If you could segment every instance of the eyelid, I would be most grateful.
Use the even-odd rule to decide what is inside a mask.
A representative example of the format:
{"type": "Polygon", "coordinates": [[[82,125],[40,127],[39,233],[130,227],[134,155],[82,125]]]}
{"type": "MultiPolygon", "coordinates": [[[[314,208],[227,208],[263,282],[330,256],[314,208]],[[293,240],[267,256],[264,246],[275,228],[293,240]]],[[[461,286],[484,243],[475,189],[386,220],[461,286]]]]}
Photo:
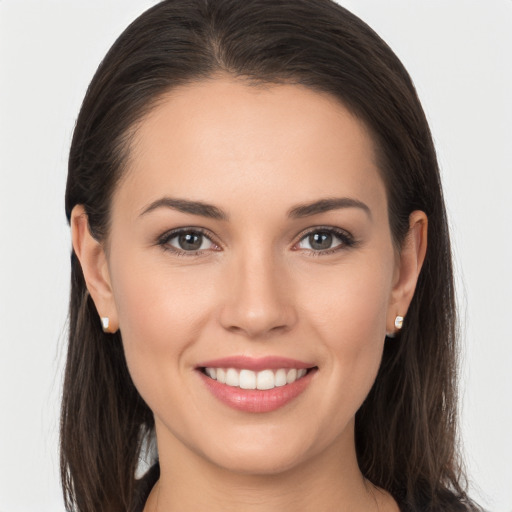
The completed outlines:
{"type": "Polygon", "coordinates": [[[344,229],[333,226],[320,225],[308,229],[302,232],[297,236],[298,240],[294,243],[293,250],[298,250],[305,251],[316,256],[324,255],[333,253],[337,251],[354,247],[358,242],[351,233],[344,229]],[[308,236],[318,232],[326,232],[331,234],[340,240],[341,243],[330,249],[319,250],[295,248],[300,243],[308,236]]]}
{"type": "MultiPolygon", "coordinates": [[[[205,255],[212,250],[216,252],[222,249],[222,245],[217,241],[215,236],[209,231],[204,228],[193,226],[187,226],[169,230],[160,235],[156,241],[156,245],[162,246],[162,249],[169,251],[179,256],[198,256],[205,255]],[[183,233],[199,233],[210,241],[217,248],[213,249],[202,249],[194,251],[187,251],[179,249],[169,244],[169,240],[178,236],[183,233]]],[[[292,250],[307,252],[315,256],[330,254],[344,249],[348,249],[355,246],[358,242],[351,233],[344,229],[333,226],[321,225],[308,228],[299,234],[296,241],[293,245],[292,250]],[[318,250],[295,248],[305,237],[318,232],[327,232],[339,239],[341,243],[330,249],[318,250]]]]}
{"type": "Polygon", "coordinates": [[[203,228],[194,226],[187,226],[169,230],[158,236],[155,245],[161,246],[163,250],[169,251],[179,256],[198,256],[203,255],[208,251],[212,250],[217,251],[221,248],[221,244],[218,243],[213,235],[207,230],[203,228]],[[169,241],[183,233],[196,233],[200,234],[206,238],[215,246],[219,249],[203,249],[195,251],[186,251],[173,246],[169,244],[169,241]]]}

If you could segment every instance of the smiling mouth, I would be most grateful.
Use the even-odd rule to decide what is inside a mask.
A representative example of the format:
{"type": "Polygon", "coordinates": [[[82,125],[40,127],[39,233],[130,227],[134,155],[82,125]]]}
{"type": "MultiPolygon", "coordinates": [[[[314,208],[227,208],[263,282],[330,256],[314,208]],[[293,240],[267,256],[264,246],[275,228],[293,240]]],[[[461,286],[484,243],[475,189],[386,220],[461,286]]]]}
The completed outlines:
{"type": "Polygon", "coordinates": [[[255,371],[247,369],[224,368],[218,367],[203,367],[200,370],[211,379],[231,387],[246,390],[269,390],[289,385],[303,378],[318,367],[306,368],[292,368],[264,369],[260,371],[255,371]]]}

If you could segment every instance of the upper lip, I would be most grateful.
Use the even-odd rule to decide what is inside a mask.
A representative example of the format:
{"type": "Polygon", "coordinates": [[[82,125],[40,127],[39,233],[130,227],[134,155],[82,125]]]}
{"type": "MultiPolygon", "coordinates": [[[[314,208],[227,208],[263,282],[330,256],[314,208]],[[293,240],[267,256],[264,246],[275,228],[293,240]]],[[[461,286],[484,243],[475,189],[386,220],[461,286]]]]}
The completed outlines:
{"type": "Polygon", "coordinates": [[[257,358],[240,355],[238,356],[231,356],[203,362],[196,367],[201,368],[211,367],[216,368],[225,368],[246,369],[254,371],[261,371],[267,369],[285,369],[287,368],[306,369],[314,367],[316,365],[310,363],[289,358],[277,356],[268,356],[257,358]]]}

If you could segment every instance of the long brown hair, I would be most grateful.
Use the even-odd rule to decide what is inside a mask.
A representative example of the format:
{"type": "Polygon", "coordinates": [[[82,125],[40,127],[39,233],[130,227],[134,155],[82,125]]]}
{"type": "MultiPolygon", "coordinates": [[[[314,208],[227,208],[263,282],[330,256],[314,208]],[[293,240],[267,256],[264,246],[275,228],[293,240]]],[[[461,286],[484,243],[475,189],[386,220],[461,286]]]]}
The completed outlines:
{"type": "MultiPolygon", "coordinates": [[[[409,214],[422,209],[428,216],[428,252],[402,333],[395,339],[386,341],[382,364],[374,386],[356,416],[356,448],[361,471],[370,481],[392,493],[404,510],[439,511],[477,509],[465,495],[463,474],[457,448],[456,382],[457,348],[456,315],[449,236],[437,161],[430,131],[411,79],[398,58],[371,28],[332,0],[167,0],[146,11],[123,32],[101,63],[89,87],[76,124],[70,152],[65,211],[69,221],[73,206],[83,204],[92,234],[101,242],[108,236],[110,200],[128,159],[131,128],[147,114],[163,94],[179,85],[211,77],[220,71],[256,83],[295,83],[333,95],[366,124],[372,134],[379,156],[379,166],[388,194],[390,228],[396,245],[399,249],[407,233],[409,214]]],[[[61,416],[61,471],[66,508],[82,512],[130,509],[135,483],[134,475],[143,436],[153,429],[153,416],[132,383],[124,357],[121,336],[103,333],[77,258],[73,254],[69,324],[69,342],[61,416]]]]}

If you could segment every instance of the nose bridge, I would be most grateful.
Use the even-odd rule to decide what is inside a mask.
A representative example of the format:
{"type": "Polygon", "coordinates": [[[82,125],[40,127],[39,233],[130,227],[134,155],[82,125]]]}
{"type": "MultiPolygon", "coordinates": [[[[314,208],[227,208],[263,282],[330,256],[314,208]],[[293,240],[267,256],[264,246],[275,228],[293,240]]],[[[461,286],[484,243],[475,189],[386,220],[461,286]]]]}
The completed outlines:
{"type": "Polygon", "coordinates": [[[231,331],[240,332],[251,338],[265,336],[272,332],[288,330],[296,321],[295,310],[290,299],[290,290],[287,286],[287,273],[282,261],[275,257],[270,247],[254,249],[255,245],[234,255],[228,273],[229,284],[227,288],[227,296],[221,312],[221,322],[225,328],[231,331]]]}

